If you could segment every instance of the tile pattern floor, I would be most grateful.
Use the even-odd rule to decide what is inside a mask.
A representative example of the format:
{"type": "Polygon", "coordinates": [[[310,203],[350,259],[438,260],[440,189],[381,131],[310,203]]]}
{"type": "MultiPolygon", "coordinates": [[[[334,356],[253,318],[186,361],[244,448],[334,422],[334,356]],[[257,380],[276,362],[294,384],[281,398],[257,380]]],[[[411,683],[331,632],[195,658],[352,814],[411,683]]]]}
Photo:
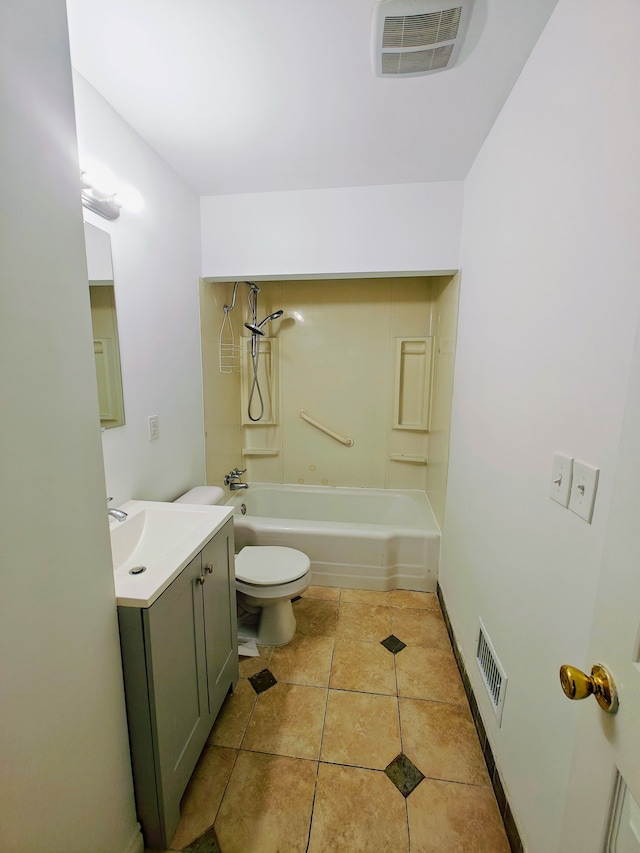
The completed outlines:
{"type": "Polygon", "coordinates": [[[262,649],[258,658],[240,658],[240,680],[233,695],[228,696],[182,800],[181,820],[170,849],[202,853],[437,853],[509,853],[509,847],[436,595],[398,590],[387,592],[310,587],[294,605],[298,631],[288,646],[262,649]]]}

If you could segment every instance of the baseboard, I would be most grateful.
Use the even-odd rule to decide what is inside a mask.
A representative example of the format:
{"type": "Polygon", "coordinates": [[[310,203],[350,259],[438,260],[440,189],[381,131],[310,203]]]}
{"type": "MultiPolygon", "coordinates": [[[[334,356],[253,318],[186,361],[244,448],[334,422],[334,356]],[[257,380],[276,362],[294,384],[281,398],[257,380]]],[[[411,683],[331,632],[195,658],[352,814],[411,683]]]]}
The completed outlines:
{"type": "Polygon", "coordinates": [[[449,618],[446,605],[440,585],[437,584],[437,593],[440,604],[456,661],[463,683],[489,775],[511,849],[511,853],[526,853],[523,841],[514,819],[513,813],[494,758],[493,753],[467,671],[464,659],[459,649],[455,635],[449,618]]]}
{"type": "Polygon", "coordinates": [[[136,823],[128,842],[121,853],[144,853],[144,842],[141,830],[140,824],[136,823]]]}

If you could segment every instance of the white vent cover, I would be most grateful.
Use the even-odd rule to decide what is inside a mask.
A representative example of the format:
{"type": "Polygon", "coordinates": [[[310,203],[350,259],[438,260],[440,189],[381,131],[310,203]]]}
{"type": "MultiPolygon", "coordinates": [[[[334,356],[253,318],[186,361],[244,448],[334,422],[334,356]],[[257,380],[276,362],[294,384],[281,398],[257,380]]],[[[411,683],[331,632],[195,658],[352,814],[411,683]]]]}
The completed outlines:
{"type": "Polygon", "coordinates": [[[501,724],[507,681],[505,672],[497,656],[483,624],[480,619],[476,656],[476,660],[481,673],[499,725],[501,724]]]}
{"type": "Polygon", "coordinates": [[[409,77],[427,75],[451,68],[457,60],[463,41],[474,0],[383,0],[374,7],[372,42],[372,61],[375,74],[382,77],[409,77]]]}

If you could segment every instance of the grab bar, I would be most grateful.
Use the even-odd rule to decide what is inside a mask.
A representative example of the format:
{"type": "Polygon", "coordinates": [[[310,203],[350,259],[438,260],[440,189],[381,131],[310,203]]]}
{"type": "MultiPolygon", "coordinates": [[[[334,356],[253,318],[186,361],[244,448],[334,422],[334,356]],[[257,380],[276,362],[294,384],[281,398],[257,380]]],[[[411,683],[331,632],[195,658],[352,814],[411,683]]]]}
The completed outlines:
{"type": "Polygon", "coordinates": [[[309,416],[305,410],[301,409],[298,413],[299,417],[308,423],[344,445],[351,447],[354,443],[353,439],[344,437],[338,434],[329,428],[321,424],[309,416]]]}

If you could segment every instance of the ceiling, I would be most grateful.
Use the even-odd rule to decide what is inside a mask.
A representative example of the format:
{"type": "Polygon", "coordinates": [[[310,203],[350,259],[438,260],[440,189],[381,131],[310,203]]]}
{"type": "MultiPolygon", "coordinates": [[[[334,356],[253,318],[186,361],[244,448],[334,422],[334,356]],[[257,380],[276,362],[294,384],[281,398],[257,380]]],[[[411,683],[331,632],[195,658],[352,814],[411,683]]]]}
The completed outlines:
{"type": "Polygon", "coordinates": [[[209,195],[456,180],[463,180],[558,0],[477,0],[457,67],[429,76],[400,79],[377,78],[372,72],[370,45],[374,0],[67,0],[73,65],[199,195],[209,195]]]}

